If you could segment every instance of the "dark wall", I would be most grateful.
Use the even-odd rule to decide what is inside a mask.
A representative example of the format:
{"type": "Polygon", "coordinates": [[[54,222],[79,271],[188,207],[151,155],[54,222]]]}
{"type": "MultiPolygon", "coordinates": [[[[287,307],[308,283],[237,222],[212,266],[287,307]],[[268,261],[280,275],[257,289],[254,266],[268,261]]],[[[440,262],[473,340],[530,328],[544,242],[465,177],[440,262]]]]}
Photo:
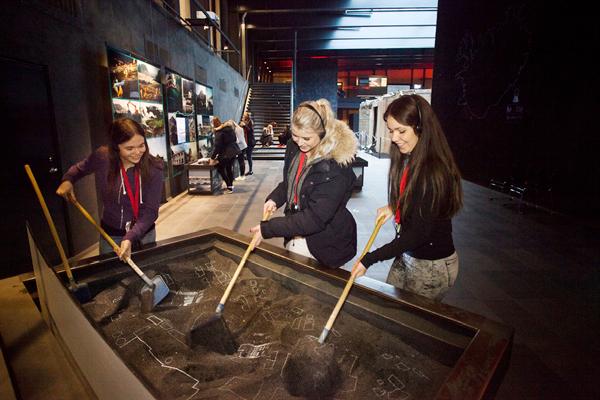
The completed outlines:
{"type": "MultiPolygon", "coordinates": [[[[62,169],[64,171],[73,163],[85,157],[96,147],[104,143],[107,129],[112,119],[111,112],[106,54],[106,45],[132,52],[154,63],[166,66],[188,77],[197,79],[213,87],[215,115],[219,115],[221,119],[236,118],[237,105],[243,102],[243,89],[245,82],[239,74],[211,51],[153,1],[145,0],[89,0],[82,1],[48,2],[40,1],[6,2],[0,10],[0,56],[8,57],[48,66],[62,169]]],[[[74,251],[81,251],[97,241],[97,232],[71,207],[68,216],[74,251]]],[[[81,203],[86,205],[96,218],[98,214],[98,201],[93,178],[87,177],[76,185],[76,193],[81,203]]]]}
{"type": "Polygon", "coordinates": [[[589,55],[597,45],[598,34],[596,25],[582,8],[570,4],[549,6],[544,1],[515,1],[439,0],[432,104],[441,120],[464,177],[477,183],[488,184],[491,177],[529,184],[532,200],[555,209],[584,216],[599,216],[599,164],[595,148],[599,143],[593,118],[599,112],[596,73],[590,67],[589,55]]]}
{"type": "Polygon", "coordinates": [[[325,98],[330,102],[335,116],[337,109],[337,62],[326,59],[314,59],[309,60],[299,60],[296,75],[296,92],[294,98],[294,108],[303,101],[312,100],[316,100],[320,98],[325,98]]]}

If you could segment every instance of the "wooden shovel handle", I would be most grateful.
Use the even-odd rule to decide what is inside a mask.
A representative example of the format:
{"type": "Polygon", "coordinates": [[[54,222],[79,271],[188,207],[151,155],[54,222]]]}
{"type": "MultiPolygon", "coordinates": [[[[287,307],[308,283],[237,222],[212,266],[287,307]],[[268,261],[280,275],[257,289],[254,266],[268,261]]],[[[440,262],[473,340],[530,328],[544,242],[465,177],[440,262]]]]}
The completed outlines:
{"type": "Polygon", "coordinates": [[[39,201],[48,224],[53,238],[60,255],[64,269],[70,282],[74,283],[74,278],[71,271],[65,252],[60,240],[54,223],[44,198],[42,194],[35,178],[29,165],[27,163],[24,167],[39,201]]]}
{"type": "MultiPolygon", "coordinates": [[[[356,277],[355,274],[351,274],[351,275],[338,301],[325,326],[324,332],[329,332],[347,297],[356,277]]],[[[375,227],[362,253],[355,263],[353,269],[357,266],[365,255],[370,249],[378,233],[386,218],[382,216],[377,218],[375,227]]]]}
{"type": "MultiPolygon", "coordinates": [[[[222,310],[222,309],[230,294],[232,289],[236,282],[246,261],[250,254],[254,249],[259,239],[259,232],[256,232],[253,237],[241,260],[224,293],[219,303],[217,310],[222,310]]],[[[267,221],[271,216],[272,212],[267,211],[263,213],[263,221],[267,221]]]]}
{"type": "MultiPolygon", "coordinates": [[[[80,203],[73,197],[69,196],[69,200],[75,205],[84,216],[98,231],[111,246],[116,254],[120,257],[120,247],[116,243],[106,232],[94,219],[80,203]]],[[[130,257],[126,257],[125,261],[149,286],[153,286],[153,283],[146,275],[133,261],[130,257]]]]}

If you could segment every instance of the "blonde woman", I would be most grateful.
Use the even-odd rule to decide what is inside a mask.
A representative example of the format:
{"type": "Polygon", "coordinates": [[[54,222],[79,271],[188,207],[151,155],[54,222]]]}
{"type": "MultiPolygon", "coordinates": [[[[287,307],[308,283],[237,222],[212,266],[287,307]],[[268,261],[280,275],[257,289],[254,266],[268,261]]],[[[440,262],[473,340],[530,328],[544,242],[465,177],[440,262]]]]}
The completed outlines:
{"type": "Polygon", "coordinates": [[[351,165],[357,151],[357,142],[353,133],[345,123],[336,119],[328,101],[323,99],[301,103],[295,111],[292,120],[292,139],[287,146],[283,174],[283,179],[267,198],[263,211],[273,211],[285,205],[285,216],[271,219],[252,228],[251,232],[259,232],[261,238],[283,237],[287,250],[314,258],[324,266],[331,268],[338,268],[354,257],[356,250],[356,224],[352,215],[346,207],[352,192],[355,177],[351,165]]]}

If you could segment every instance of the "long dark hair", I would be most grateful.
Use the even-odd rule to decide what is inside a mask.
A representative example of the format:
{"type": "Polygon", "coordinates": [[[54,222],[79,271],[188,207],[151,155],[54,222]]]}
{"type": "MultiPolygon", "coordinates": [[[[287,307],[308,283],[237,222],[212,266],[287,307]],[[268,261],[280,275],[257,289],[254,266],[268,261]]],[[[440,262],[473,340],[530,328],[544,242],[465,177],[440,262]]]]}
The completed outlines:
{"type": "Polygon", "coordinates": [[[120,172],[121,165],[118,145],[128,141],[136,135],[143,136],[146,150],[142,156],[140,162],[135,166],[139,169],[143,185],[147,182],[150,177],[150,172],[152,167],[157,167],[161,161],[150,154],[147,141],[143,127],[137,122],[128,118],[121,118],[112,122],[109,131],[109,137],[108,154],[110,163],[108,177],[107,175],[108,187],[112,189],[116,187],[115,183],[120,172]]]}
{"type": "Polygon", "coordinates": [[[440,218],[449,218],[455,215],[462,207],[463,199],[460,174],[442,128],[437,117],[428,102],[419,95],[404,95],[391,102],[384,114],[385,121],[391,116],[400,124],[412,127],[419,139],[410,155],[402,154],[396,145],[392,144],[390,148],[391,159],[388,183],[388,200],[390,206],[395,213],[398,204],[400,183],[403,166],[407,158],[409,171],[407,185],[400,201],[402,216],[410,206],[419,206],[419,204],[410,204],[411,196],[418,184],[424,196],[431,190],[432,204],[421,204],[420,207],[428,207],[440,218]]]}

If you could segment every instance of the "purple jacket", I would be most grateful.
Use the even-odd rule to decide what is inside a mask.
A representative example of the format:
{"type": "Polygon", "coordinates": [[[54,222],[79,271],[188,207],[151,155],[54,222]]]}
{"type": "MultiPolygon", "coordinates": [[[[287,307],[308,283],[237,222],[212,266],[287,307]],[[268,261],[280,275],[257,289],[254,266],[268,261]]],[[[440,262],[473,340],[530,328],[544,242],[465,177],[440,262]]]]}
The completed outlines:
{"type": "MultiPolygon", "coordinates": [[[[104,146],[94,151],[90,156],[70,167],[61,179],[75,183],[84,176],[95,173],[96,188],[100,193],[103,205],[102,220],[104,224],[116,230],[125,230],[125,224],[133,219],[133,210],[128,195],[123,193],[123,189],[120,178],[116,178],[114,190],[109,190],[107,180],[109,169],[108,149],[104,146]]],[[[156,163],[151,170],[148,181],[142,181],[140,197],[140,202],[138,219],[134,225],[124,236],[122,240],[140,240],[150,229],[158,217],[158,211],[162,195],[163,183],[163,164],[156,163]]],[[[127,173],[130,182],[134,183],[134,168],[128,168],[127,173]]]]}

